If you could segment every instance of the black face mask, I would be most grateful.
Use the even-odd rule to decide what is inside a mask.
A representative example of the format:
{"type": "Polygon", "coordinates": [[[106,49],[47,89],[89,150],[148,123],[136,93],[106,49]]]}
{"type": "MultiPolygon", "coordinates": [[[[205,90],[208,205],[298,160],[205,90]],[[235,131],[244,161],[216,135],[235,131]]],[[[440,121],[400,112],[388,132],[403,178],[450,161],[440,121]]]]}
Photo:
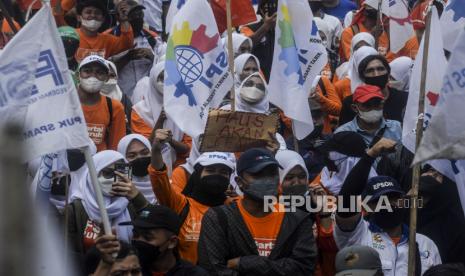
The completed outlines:
{"type": "Polygon", "coordinates": [[[283,187],[282,190],[282,194],[285,195],[298,195],[300,196],[305,195],[305,194],[308,190],[308,188],[306,184],[302,185],[303,184],[300,184],[296,185],[292,185],[287,187],[283,187]]]}
{"type": "Polygon", "coordinates": [[[384,209],[379,212],[376,212],[370,215],[370,221],[372,222],[384,230],[389,229],[391,229],[402,224],[403,221],[406,216],[406,212],[407,208],[392,208],[393,212],[387,212],[389,211],[384,209]]]}
{"type": "Polygon", "coordinates": [[[377,19],[378,15],[378,11],[374,9],[365,9],[364,14],[367,18],[373,19],[377,19]]]}
{"type": "Polygon", "coordinates": [[[138,18],[130,21],[131,26],[133,30],[134,35],[135,37],[139,36],[139,35],[143,28],[144,20],[143,18],[138,18]]]}
{"type": "Polygon", "coordinates": [[[69,149],[71,150],[67,150],[67,156],[69,169],[73,172],[78,170],[79,169],[84,165],[85,161],[85,157],[83,153],[80,150],[76,149],[69,149]]]}
{"type": "Polygon", "coordinates": [[[192,198],[205,205],[210,206],[218,206],[223,204],[226,199],[225,193],[230,183],[229,179],[227,177],[220,175],[209,175],[201,178],[199,183],[193,187],[192,198]]]}
{"type": "Polygon", "coordinates": [[[150,271],[151,264],[154,263],[161,254],[159,246],[155,246],[145,242],[137,240],[132,240],[132,244],[137,250],[139,261],[141,266],[144,271],[150,271]]]}
{"type": "Polygon", "coordinates": [[[135,176],[139,177],[143,177],[148,175],[148,167],[151,161],[151,157],[140,157],[142,158],[138,158],[130,162],[130,164],[132,168],[132,174],[135,176]]]}
{"type": "Polygon", "coordinates": [[[386,75],[382,75],[374,77],[366,77],[364,78],[364,82],[369,85],[372,85],[377,86],[381,89],[384,89],[386,86],[388,82],[389,78],[389,74],[384,74],[386,75]]]}

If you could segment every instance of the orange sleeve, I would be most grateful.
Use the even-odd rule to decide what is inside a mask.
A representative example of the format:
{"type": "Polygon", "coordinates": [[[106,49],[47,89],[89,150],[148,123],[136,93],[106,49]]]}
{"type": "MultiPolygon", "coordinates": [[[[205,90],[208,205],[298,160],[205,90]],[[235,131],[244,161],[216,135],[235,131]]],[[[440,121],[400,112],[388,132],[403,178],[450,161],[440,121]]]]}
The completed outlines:
{"type": "MultiPolygon", "coordinates": [[[[13,33],[13,31],[10,26],[6,19],[5,18],[2,22],[1,31],[4,33],[13,33]]],[[[22,28],[21,27],[17,22],[13,20],[13,24],[16,28],[18,31],[22,28]]]]}
{"type": "Polygon", "coordinates": [[[75,0],[62,0],[61,5],[63,10],[66,12],[70,11],[76,4],[75,0]]]}
{"type": "Polygon", "coordinates": [[[254,31],[247,26],[245,26],[240,29],[240,33],[248,37],[251,37],[254,33],[254,31]]]}
{"type": "Polygon", "coordinates": [[[343,60],[348,61],[350,57],[351,53],[350,52],[351,47],[351,43],[353,36],[354,35],[352,30],[351,27],[349,27],[344,29],[341,36],[340,49],[340,55],[342,59],[343,60]]]}
{"type": "Polygon", "coordinates": [[[185,152],[187,153],[181,154],[177,153],[176,156],[176,161],[174,165],[174,167],[177,167],[185,163],[188,156],[189,156],[191,147],[192,147],[192,138],[189,136],[185,134],[184,134],[182,139],[180,142],[188,146],[189,147],[189,151],[185,152]]]}
{"type": "Polygon", "coordinates": [[[327,77],[321,77],[321,78],[325,87],[327,95],[325,96],[323,95],[321,87],[318,85],[317,89],[319,94],[320,94],[320,102],[322,105],[323,110],[330,115],[337,116],[339,116],[342,106],[342,104],[337,93],[335,88],[331,82],[327,77]]]}
{"type": "Polygon", "coordinates": [[[122,52],[129,49],[133,47],[134,40],[132,28],[130,25],[128,29],[121,27],[121,35],[119,36],[107,35],[108,39],[110,40],[109,47],[107,55],[112,56],[122,52]]]}
{"type": "Polygon", "coordinates": [[[173,170],[171,178],[171,184],[173,188],[177,190],[181,193],[184,189],[187,183],[188,179],[187,172],[183,167],[179,166],[173,170]]]}
{"type": "Polygon", "coordinates": [[[149,164],[148,170],[150,177],[152,188],[157,198],[159,203],[172,209],[177,213],[180,214],[187,202],[187,198],[179,192],[172,188],[169,179],[166,168],[162,171],[158,171],[149,164]]]}
{"type": "Polygon", "coordinates": [[[112,111],[113,115],[111,122],[109,133],[108,144],[109,142],[108,149],[116,150],[119,142],[126,134],[126,120],[123,105],[119,101],[112,99],[112,103],[113,109],[112,111]]]}
{"type": "Polygon", "coordinates": [[[131,129],[133,133],[140,134],[147,138],[149,138],[152,132],[152,128],[148,125],[145,122],[134,109],[132,109],[131,116],[131,129]]]}
{"type": "Polygon", "coordinates": [[[282,134],[285,139],[292,136],[293,135],[292,124],[292,119],[286,116],[282,110],[280,108],[279,110],[279,117],[285,128],[282,134]]]}
{"type": "Polygon", "coordinates": [[[398,52],[396,57],[406,56],[412,58],[414,60],[418,52],[419,46],[416,36],[413,36],[412,38],[408,40],[403,48],[398,52]]]}

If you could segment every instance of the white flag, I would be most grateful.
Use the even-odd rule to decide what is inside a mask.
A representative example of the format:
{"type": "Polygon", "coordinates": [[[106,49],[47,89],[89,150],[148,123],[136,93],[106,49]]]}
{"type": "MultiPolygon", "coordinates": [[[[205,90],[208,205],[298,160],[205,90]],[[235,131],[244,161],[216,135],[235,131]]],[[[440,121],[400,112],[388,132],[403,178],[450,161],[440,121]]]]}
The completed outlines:
{"type": "Polygon", "coordinates": [[[88,135],[86,125],[76,89],[68,69],[66,55],[49,5],[45,5],[15,36],[7,45],[2,53],[0,64],[0,125],[13,121],[22,124],[24,132],[23,136],[27,150],[26,161],[45,154],[71,148],[76,148],[88,145],[88,135]]]}
{"type": "Polygon", "coordinates": [[[465,26],[465,0],[449,0],[442,15],[440,20],[443,32],[444,48],[449,51],[452,50],[458,37],[458,35],[465,26]]]}
{"type": "Polygon", "coordinates": [[[233,81],[228,69],[228,59],[223,47],[213,13],[210,6],[206,0],[189,0],[174,17],[172,29],[168,41],[165,64],[165,78],[164,107],[168,117],[176,123],[181,130],[192,137],[196,137],[203,133],[209,109],[218,107],[226,94],[232,87],[233,81]]]}
{"type": "Polygon", "coordinates": [[[166,18],[166,26],[165,28],[167,32],[172,30],[172,24],[174,17],[185,3],[188,0],[172,0],[169,7],[166,18]]]}
{"type": "MultiPolygon", "coordinates": [[[[425,98],[424,121],[424,127],[428,126],[439,97],[442,85],[442,81],[447,65],[447,61],[444,55],[443,44],[441,39],[442,35],[438,15],[435,7],[432,7],[431,30],[430,35],[428,56],[427,73],[425,87],[425,98]]],[[[409,93],[408,100],[404,117],[402,136],[402,142],[405,147],[412,152],[415,152],[416,131],[416,127],[418,115],[418,108],[420,89],[424,42],[425,35],[424,35],[415,61],[410,82],[409,93]]]]}
{"type": "Polygon", "coordinates": [[[465,31],[462,31],[453,50],[445,75],[441,93],[436,107],[429,125],[424,134],[421,142],[415,156],[414,162],[418,162],[433,159],[465,159],[465,111],[464,107],[465,99],[465,38],[465,31]]]}
{"type": "Polygon", "coordinates": [[[326,49],[319,36],[308,1],[304,0],[279,0],[278,3],[277,21],[276,26],[273,62],[268,89],[268,95],[271,102],[283,110],[285,114],[293,120],[295,137],[300,140],[306,137],[313,129],[313,124],[308,101],[308,97],[311,87],[313,81],[327,63],[327,54],[326,49]]]}

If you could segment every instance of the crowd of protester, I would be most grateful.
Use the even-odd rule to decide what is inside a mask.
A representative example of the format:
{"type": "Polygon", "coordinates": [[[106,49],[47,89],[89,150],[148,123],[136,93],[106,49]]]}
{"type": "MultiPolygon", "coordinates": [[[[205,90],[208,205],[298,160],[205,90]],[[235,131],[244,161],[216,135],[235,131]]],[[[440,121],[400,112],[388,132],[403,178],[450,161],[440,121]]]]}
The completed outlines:
{"type": "MultiPolygon", "coordinates": [[[[164,64],[167,34],[166,17],[170,0],[52,0],[51,4],[63,43],[69,68],[75,82],[94,152],[93,158],[114,235],[104,235],[96,195],[80,150],[67,150],[70,175],[58,175],[54,183],[67,183],[69,190],[67,196],[52,193],[50,201],[61,227],[66,230],[68,254],[81,275],[407,275],[409,250],[415,250],[417,275],[465,275],[465,220],[455,183],[428,165],[422,167],[419,192],[424,204],[418,211],[416,249],[409,248],[409,209],[398,202],[409,198],[412,175],[410,164],[414,155],[401,145],[403,117],[407,103],[411,70],[425,26],[425,9],[432,4],[442,11],[444,3],[439,0],[408,0],[416,32],[400,51],[393,53],[389,47],[389,25],[385,16],[380,24],[378,11],[361,1],[345,0],[308,0],[319,32],[328,53],[328,63],[314,82],[308,98],[314,125],[314,131],[301,141],[293,137],[291,120],[268,100],[267,89],[273,58],[277,0],[262,0],[255,4],[259,21],[235,29],[232,37],[235,77],[235,100],[228,94],[220,108],[230,110],[233,103],[236,111],[279,115],[279,131],[266,146],[236,153],[216,152],[199,152],[199,141],[185,134],[164,112],[163,99],[164,64]],[[308,196],[311,205],[335,195],[349,211],[338,209],[310,212],[303,207],[291,212],[273,212],[264,208],[264,197],[279,196],[308,196]],[[381,197],[387,198],[394,211],[367,212],[350,210],[352,197],[370,198],[367,205],[373,208],[381,197]],[[118,169],[128,165],[132,172],[130,176],[118,169]]],[[[14,32],[6,20],[8,14],[18,30],[41,7],[41,1],[2,0],[5,10],[0,10],[0,50],[13,38],[14,32]]],[[[37,170],[32,161],[27,171],[33,177],[37,170]]]]}

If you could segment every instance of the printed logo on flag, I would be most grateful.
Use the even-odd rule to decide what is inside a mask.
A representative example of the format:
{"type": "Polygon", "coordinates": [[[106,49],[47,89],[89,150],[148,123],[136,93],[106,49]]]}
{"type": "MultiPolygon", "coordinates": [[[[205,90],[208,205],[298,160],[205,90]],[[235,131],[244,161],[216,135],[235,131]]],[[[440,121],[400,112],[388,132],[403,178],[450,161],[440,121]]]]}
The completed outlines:
{"type": "MultiPolygon", "coordinates": [[[[221,75],[225,72],[227,65],[227,58],[225,53],[221,52],[214,61],[217,63],[212,63],[209,68],[204,68],[203,58],[205,54],[216,48],[219,40],[219,34],[215,34],[212,38],[206,35],[206,25],[202,24],[195,30],[190,29],[189,22],[184,21],[180,30],[175,23],[173,33],[168,42],[165,68],[167,75],[167,79],[164,84],[177,86],[173,95],[178,98],[183,96],[187,96],[189,106],[194,106],[198,105],[197,101],[192,92],[192,88],[197,81],[211,89],[213,85],[209,80],[216,75],[221,75]]],[[[214,88],[220,87],[223,82],[221,80],[214,88]]]]}
{"type": "Polygon", "coordinates": [[[450,2],[448,6],[447,6],[445,10],[447,11],[452,10],[453,14],[454,12],[453,21],[457,22],[460,18],[465,17],[465,5],[462,4],[460,0],[450,0],[450,2]]]}
{"type": "MultiPolygon", "coordinates": [[[[4,66],[0,67],[0,75],[8,76],[10,74],[19,76],[14,78],[9,78],[9,81],[3,82],[0,83],[0,107],[5,107],[8,103],[9,99],[13,99],[17,101],[23,100],[37,94],[38,90],[35,84],[30,85],[31,82],[28,82],[29,75],[28,68],[28,61],[16,61],[8,64],[4,66]]],[[[64,81],[51,50],[49,49],[44,51],[40,52],[38,60],[39,64],[35,74],[36,81],[41,78],[50,77],[53,81],[56,87],[64,85],[64,81]]],[[[35,102],[37,99],[32,98],[27,101],[30,103],[35,102]]],[[[8,80],[8,77],[4,78],[8,80]]],[[[62,91],[66,93],[66,90],[62,91]]]]}

